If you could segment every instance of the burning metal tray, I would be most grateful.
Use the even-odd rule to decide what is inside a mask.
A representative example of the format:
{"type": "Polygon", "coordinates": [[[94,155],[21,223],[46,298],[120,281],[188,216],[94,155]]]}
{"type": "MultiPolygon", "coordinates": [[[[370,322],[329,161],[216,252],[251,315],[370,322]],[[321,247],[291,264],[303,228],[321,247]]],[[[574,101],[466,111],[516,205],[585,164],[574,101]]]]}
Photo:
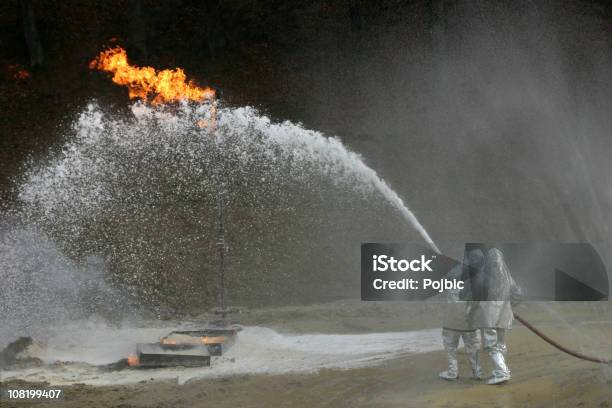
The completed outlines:
{"type": "Polygon", "coordinates": [[[234,343],[240,327],[222,327],[220,328],[212,327],[200,330],[174,331],[160,340],[162,344],[170,345],[193,344],[201,344],[206,345],[211,356],[219,356],[225,353],[234,343]]]}
{"type": "Polygon", "coordinates": [[[207,346],[203,344],[175,344],[153,343],[138,343],[136,355],[138,367],[171,367],[176,366],[195,367],[210,366],[210,357],[211,355],[207,346]]]}

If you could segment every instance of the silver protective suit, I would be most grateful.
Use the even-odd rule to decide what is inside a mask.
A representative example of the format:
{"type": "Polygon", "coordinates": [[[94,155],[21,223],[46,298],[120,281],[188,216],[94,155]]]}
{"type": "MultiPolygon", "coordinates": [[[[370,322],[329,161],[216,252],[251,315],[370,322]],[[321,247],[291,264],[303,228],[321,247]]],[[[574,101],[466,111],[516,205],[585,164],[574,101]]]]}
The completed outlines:
{"type": "Polygon", "coordinates": [[[506,363],[506,352],[507,350],[505,340],[506,329],[500,328],[486,328],[481,330],[484,349],[491,359],[493,366],[492,375],[488,382],[490,384],[498,384],[506,381],[511,378],[511,373],[506,363]]]}
{"type": "Polygon", "coordinates": [[[454,380],[458,378],[458,366],[457,353],[460,339],[463,340],[465,351],[466,352],[472,373],[472,378],[477,379],[482,379],[482,371],[479,362],[480,339],[477,330],[466,331],[462,331],[445,328],[442,328],[442,334],[443,344],[447,354],[448,364],[447,370],[440,373],[439,377],[449,380],[454,380]]]}
{"type": "Polygon", "coordinates": [[[491,359],[493,364],[492,377],[488,380],[488,384],[498,384],[510,380],[510,371],[506,363],[506,346],[505,342],[506,330],[511,329],[513,320],[512,304],[518,302],[521,295],[521,291],[514,281],[504,260],[502,252],[496,248],[492,248],[487,251],[483,268],[472,281],[473,298],[468,307],[468,318],[472,327],[481,329],[482,340],[484,349],[491,359]]]}
{"type": "Polygon", "coordinates": [[[471,282],[472,292],[472,301],[469,305],[468,316],[471,325],[475,328],[496,328],[511,329],[513,320],[512,303],[520,301],[521,291],[514,281],[504,260],[502,252],[496,248],[491,248],[487,252],[483,268],[471,282]]]}
{"type": "MultiPolygon", "coordinates": [[[[468,320],[467,311],[468,302],[461,300],[459,290],[450,290],[446,292],[447,294],[447,301],[445,305],[445,317],[443,325],[442,336],[443,344],[447,354],[448,364],[448,369],[439,374],[440,377],[449,380],[453,380],[458,378],[458,371],[457,350],[461,339],[463,340],[465,351],[466,352],[472,373],[472,377],[478,379],[482,378],[482,371],[479,362],[479,357],[480,341],[477,330],[471,327],[468,320]]],[[[448,279],[460,279],[462,274],[463,269],[463,265],[457,265],[451,270],[447,276],[448,279]]]]}

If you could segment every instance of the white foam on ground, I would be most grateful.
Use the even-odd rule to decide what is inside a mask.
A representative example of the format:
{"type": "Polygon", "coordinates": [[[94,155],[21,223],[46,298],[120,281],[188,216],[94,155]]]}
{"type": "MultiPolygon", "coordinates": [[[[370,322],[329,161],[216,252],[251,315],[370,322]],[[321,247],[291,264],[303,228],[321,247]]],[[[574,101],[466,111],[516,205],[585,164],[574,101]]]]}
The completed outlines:
{"type": "Polygon", "coordinates": [[[131,328],[113,329],[86,326],[76,327],[50,342],[40,356],[47,364],[58,360],[72,363],[2,372],[2,380],[21,379],[32,381],[46,381],[54,385],[81,383],[94,385],[125,384],[147,381],[175,381],[181,384],[193,379],[226,377],[235,375],[258,374],[307,373],[326,368],[348,369],[381,363],[405,354],[429,352],[442,349],[439,330],[358,334],[307,334],[285,335],[268,328],[258,327],[246,327],[239,334],[235,345],[223,357],[213,357],[211,367],[197,368],[132,369],[116,371],[104,371],[94,365],[109,363],[125,357],[134,351],[136,342],[153,342],[171,330],[167,328],[135,329],[131,328]]]}

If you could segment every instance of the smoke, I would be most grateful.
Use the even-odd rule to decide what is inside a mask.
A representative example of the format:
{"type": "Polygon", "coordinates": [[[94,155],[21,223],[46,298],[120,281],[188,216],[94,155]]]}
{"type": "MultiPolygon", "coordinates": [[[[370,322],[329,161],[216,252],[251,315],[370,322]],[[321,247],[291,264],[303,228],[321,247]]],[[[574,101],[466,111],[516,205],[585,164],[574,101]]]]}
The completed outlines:
{"type": "Polygon", "coordinates": [[[612,101],[611,38],[604,15],[595,2],[549,2],[515,1],[499,2],[437,1],[432,9],[392,10],[368,21],[368,30],[337,41],[321,64],[312,68],[315,80],[302,85],[313,96],[305,102],[309,125],[346,135],[343,140],[366,156],[369,162],[403,195],[410,196],[411,207],[437,240],[458,243],[442,249],[459,256],[462,242],[588,241],[595,244],[610,266],[610,218],[612,214],[609,175],[612,170],[609,158],[611,149],[609,105],[612,101]]]}
{"type": "Polygon", "coordinates": [[[0,347],[20,336],[29,336],[43,341],[53,336],[57,328],[65,322],[96,316],[112,319],[120,318],[127,305],[125,295],[113,288],[108,283],[106,266],[101,258],[91,257],[78,264],[68,258],[49,237],[32,225],[21,225],[13,220],[3,220],[0,224],[0,300],[0,347]]]}

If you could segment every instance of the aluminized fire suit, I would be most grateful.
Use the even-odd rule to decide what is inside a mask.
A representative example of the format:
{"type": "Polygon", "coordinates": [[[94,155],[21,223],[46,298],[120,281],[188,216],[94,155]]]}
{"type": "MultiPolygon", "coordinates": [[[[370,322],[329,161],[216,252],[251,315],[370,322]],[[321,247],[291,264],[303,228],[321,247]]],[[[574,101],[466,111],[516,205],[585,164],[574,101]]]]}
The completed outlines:
{"type": "Polygon", "coordinates": [[[468,304],[468,318],[472,327],[481,329],[482,340],[484,349],[490,357],[493,363],[492,377],[486,382],[490,384],[499,384],[511,379],[511,373],[506,363],[505,357],[507,350],[505,341],[506,331],[511,329],[513,320],[512,304],[519,302],[521,295],[521,291],[514,281],[504,260],[502,252],[498,249],[493,247],[487,251],[483,271],[471,281],[473,301],[468,304]]]}
{"type": "MultiPolygon", "coordinates": [[[[443,345],[447,353],[448,363],[448,369],[438,374],[440,377],[447,380],[454,380],[458,378],[458,370],[457,351],[460,339],[463,339],[465,350],[467,354],[472,373],[472,378],[477,379],[482,379],[482,371],[479,362],[480,341],[477,330],[471,327],[468,320],[467,309],[468,302],[460,300],[460,290],[448,290],[447,295],[446,312],[442,332],[443,345]]],[[[454,267],[447,276],[448,279],[461,279],[464,267],[461,264],[454,267]]],[[[483,258],[482,250],[479,257],[483,258]]],[[[468,262],[467,258],[464,262],[468,262]]]]}

